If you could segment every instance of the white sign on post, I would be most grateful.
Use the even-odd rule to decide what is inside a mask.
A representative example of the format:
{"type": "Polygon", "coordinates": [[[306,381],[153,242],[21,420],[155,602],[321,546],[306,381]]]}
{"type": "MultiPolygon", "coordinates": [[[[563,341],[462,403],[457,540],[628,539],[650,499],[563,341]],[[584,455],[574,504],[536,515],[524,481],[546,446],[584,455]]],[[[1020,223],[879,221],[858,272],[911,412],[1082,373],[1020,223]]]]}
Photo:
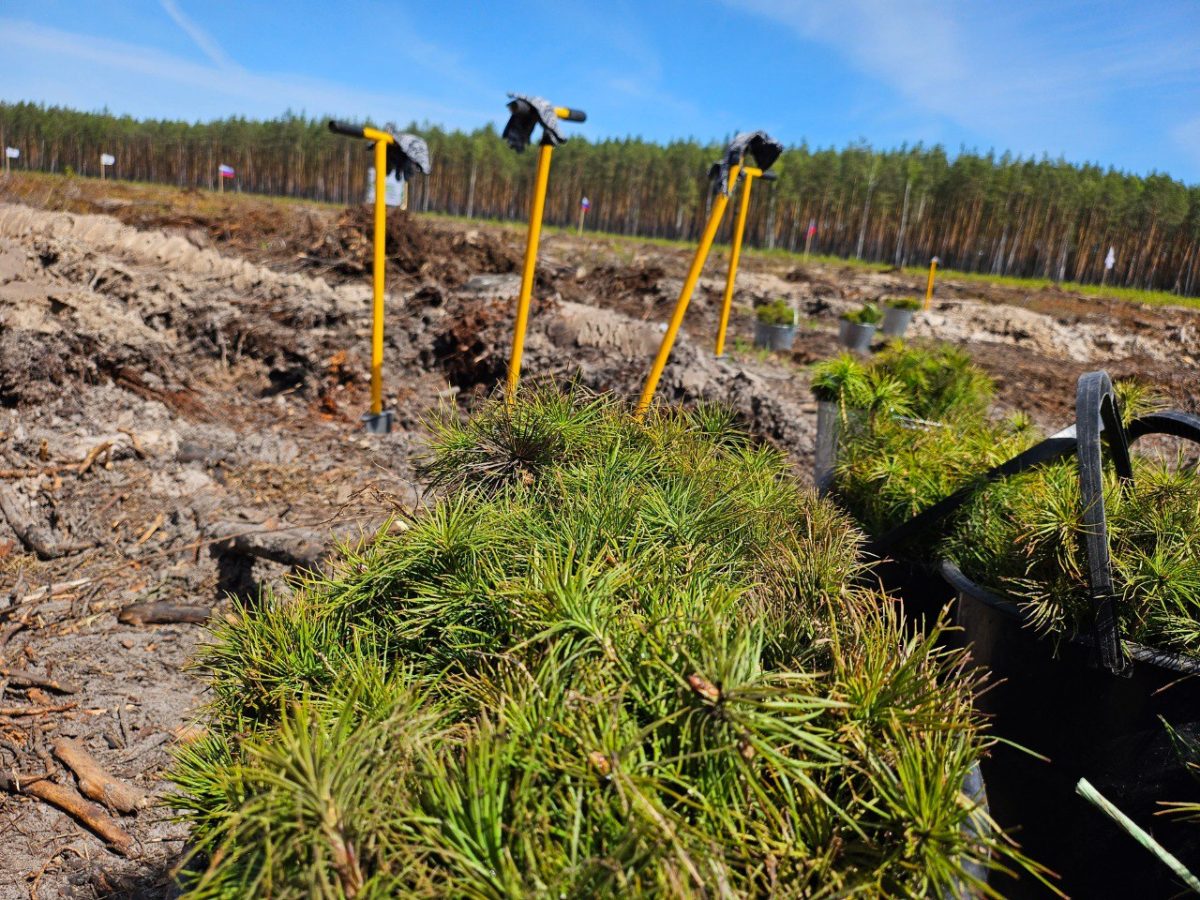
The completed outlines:
{"type": "MultiPolygon", "coordinates": [[[[385,205],[390,206],[401,206],[403,201],[404,183],[397,170],[385,177],[385,205]]],[[[373,166],[367,168],[367,180],[366,203],[373,203],[375,199],[375,170],[373,166]]]]}
{"type": "Polygon", "coordinates": [[[20,157],[20,152],[18,148],[12,147],[6,147],[5,151],[5,155],[7,159],[16,159],[20,157]]]}
{"type": "Polygon", "coordinates": [[[100,162],[102,166],[111,166],[115,164],[115,157],[109,154],[101,154],[100,158],[100,162]]]}

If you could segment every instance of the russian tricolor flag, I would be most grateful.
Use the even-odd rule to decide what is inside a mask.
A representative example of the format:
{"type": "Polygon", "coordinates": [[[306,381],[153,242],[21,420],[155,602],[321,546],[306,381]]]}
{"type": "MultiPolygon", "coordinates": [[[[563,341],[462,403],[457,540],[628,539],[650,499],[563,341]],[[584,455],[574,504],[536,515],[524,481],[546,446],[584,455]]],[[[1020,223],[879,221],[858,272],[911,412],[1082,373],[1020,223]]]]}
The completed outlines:
{"type": "Polygon", "coordinates": [[[233,167],[223,164],[219,165],[219,176],[223,178],[231,178],[235,177],[235,171],[233,167]]]}

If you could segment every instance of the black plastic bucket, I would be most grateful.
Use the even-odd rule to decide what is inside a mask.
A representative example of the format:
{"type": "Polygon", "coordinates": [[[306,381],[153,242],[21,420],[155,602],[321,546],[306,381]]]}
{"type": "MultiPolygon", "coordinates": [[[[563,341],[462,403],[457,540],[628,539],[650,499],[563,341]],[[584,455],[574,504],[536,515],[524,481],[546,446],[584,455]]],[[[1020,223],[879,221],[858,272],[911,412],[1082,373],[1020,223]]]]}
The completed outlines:
{"type": "MultiPolygon", "coordinates": [[[[1181,735],[1200,741],[1200,662],[1124,642],[1131,665],[1128,675],[1116,675],[1096,665],[1096,642],[1082,638],[1052,640],[1035,634],[1018,606],[970,581],[953,563],[943,562],[942,573],[958,594],[957,618],[976,664],[991,670],[991,688],[978,697],[978,707],[993,718],[993,734],[1050,758],[1048,763],[1001,743],[982,766],[994,819],[1020,843],[1025,853],[1061,875],[1063,890],[1076,897],[1169,897],[1186,890],[1159,861],[1097,808],[1075,794],[1075,784],[1083,777],[1190,868],[1200,867],[1200,825],[1160,815],[1162,802],[1195,799],[1200,787],[1179,756],[1163,719],[1181,735]]],[[[1019,885],[996,874],[992,882],[1005,896],[1042,896],[1046,891],[1035,883],[1019,885]]]]}
{"type": "MultiPolygon", "coordinates": [[[[1162,802],[1194,800],[1200,790],[1164,721],[1183,739],[1200,741],[1200,662],[1122,641],[1116,621],[1102,488],[1101,447],[1106,444],[1125,489],[1133,483],[1128,444],[1147,434],[1168,434],[1200,444],[1200,418],[1177,411],[1147,414],[1123,426],[1110,378],[1101,371],[1081,376],[1076,395],[1076,424],[982,474],[974,481],[867,545],[869,553],[883,559],[906,542],[938,528],[984,485],[1072,455],[1078,456],[1090,596],[1094,606],[1093,636],[1049,640],[1032,631],[1017,604],[975,585],[950,562],[938,567],[944,588],[932,587],[919,563],[899,561],[881,564],[879,575],[886,588],[902,596],[906,612],[926,625],[946,603],[956,601],[955,617],[978,665],[992,672],[991,687],[976,699],[979,709],[992,717],[996,736],[1049,757],[1043,760],[1003,743],[981,764],[993,818],[1020,842],[1028,855],[1062,876],[1062,888],[1076,897],[1173,896],[1185,890],[1166,866],[1102,812],[1076,794],[1076,784],[1083,777],[1187,866],[1200,869],[1200,825],[1162,816],[1162,802]]],[[[1032,877],[1018,881],[995,872],[991,882],[1005,896],[1044,896],[1050,893],[1032,877]]]]}
{"type": "MultiPolygon", "coordinates": [[[[872,567],[871,575],[879,580],[880,585],[889,595],[898,598],[903,615],[916,633],[928,634],[943,613],[951,624],[954,620],[954,610],[957,594],[942,576],[937,568],[906,558],[885,558],[872,567]]],[[[943,643],[959,646],[958,631],[942,634],[943,643]]]]}
{"type": "MultiPolygon", "coordinates": [[[[1116,610],[1103,487],[1102,448],[1107,447],[1122,490],[1134,489],[1129,444],[1145,434],[1162,433],[1200,443],[1200,419],[1181,413],[1150,414],[1124,427],[1111,381],[1103,371],[1082,375],[1077,388],[1075,443],[1080,488],[1081,542],[1086,559],[1092,633],[1050,638],[1038,635],[1019,605],[972,582],[951,562],[942,562],[942,574],[958,594],[957,617],[974,662],[991,672],[991,687],[976,698],[978,708],[992,717],[994,735],[1048,758],[1043,761],[1002,743],[983,765],[993,818],[1022,844],[1027,854],[1061,875],[1063,890],[1080,897],[1170,897],[1187,890],[1163,863],[1100,810],[1076,794],[1076,784],[1084,778],[1187,867],[1200,867],[1200,825],[1162,815],[1164,802],[1195,800],[1200,785],[1179,751],[1179,741],[1200,742],[1200,660],[1123,641],[1116,610]]],[[[1007,896],[1037,895],[1043,891],[1035,884],[1000,883],[995,886],[1007,896]]]]}

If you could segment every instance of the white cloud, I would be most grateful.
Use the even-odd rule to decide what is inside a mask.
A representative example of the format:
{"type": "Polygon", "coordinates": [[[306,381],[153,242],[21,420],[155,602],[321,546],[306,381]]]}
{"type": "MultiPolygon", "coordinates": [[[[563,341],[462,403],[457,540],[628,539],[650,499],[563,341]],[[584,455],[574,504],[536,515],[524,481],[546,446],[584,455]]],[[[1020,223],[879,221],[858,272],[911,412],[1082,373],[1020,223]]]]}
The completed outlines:
{"type": "Polygon", "coordinates": [[[133,79],[144,87],[138,93],[139,101],[165,92],[171,109],[120,109],[114,111],[190,119],[234,114],[272,116],[289,109],[319,115],[369,116],[378,121],[390,119],[400,123],[427,118],[452,126],[470,127],[493,116],[494,112],[448,105],[413,95],[367,91],[335,82],[292,73],[259,73],[191,61],[153,48],[0,18],[0,57],[15,58],[18,76],[0,83],[0,92],[14,100],[31,98],[91,110],[103,104],[114,105],[104,90],[106,85],[121,83],[121,99],[129,96],[126,84],[133,79]]]}
{"type": "Polygon", "coordinates": [[[935,114],[985,140],[1028,152],[1045,151],[1087,157],[1117,136],[1123,123],[1111,109],[1132,91],[1162,90],[1189,84],[1198,89],[1195,60],[1200,53],[1200,37],[1187,9],[1139,9],[1137,15],[1119,14],[1094,3],[1054,4],[1052,8],[998,4],[965,4],[948,0],[910,0],[904,4],[883,0],[724,0],[726,5],[784,25],[804,41],[828,46],[858,70],[900,96],[913,116],[935,114]]]}
{"type": "Polygon", "coordinates": [[[240,70],[239,66],[233,62],[215,40],[201,27],[182,12],[175,0],[160,0],[160,4],[173,21],[186,33],[203,53],[219,68],[227,70],[240,70]]]}

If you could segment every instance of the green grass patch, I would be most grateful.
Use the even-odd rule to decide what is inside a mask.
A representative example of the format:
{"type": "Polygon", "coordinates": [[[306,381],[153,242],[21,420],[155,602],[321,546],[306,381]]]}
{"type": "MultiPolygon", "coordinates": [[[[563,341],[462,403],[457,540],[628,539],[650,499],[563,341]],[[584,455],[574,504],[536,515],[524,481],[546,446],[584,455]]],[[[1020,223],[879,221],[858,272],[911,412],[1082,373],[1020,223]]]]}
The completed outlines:
{"type": "MultiPolygon", "coordinates": [[[[1123,287],[1104,286],[1071,282],[1056,282],[1047,278],[1003,276],[945,270],[946,275],[958,280],[994,284],[999,286],[1038,291],[1052,288],[1066,292],[1103,299],[1113,299],[1150,305],[1200,308],[1200,297],[1185,296],[1169,292],[1123,287]]],[[[917,274],[922,270],[905,268],[906,273],[917,274]]],[[[944,273],[939,268],[939,275],[944,273]]]]}

